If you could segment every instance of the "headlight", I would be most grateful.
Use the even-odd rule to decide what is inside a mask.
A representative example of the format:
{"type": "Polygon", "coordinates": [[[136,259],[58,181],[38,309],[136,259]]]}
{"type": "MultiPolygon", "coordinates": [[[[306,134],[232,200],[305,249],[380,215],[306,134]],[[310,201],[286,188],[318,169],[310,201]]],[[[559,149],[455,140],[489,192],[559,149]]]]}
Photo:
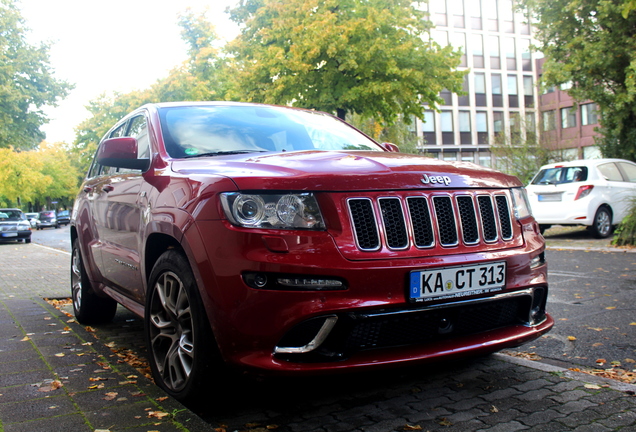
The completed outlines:
{"type": "Polygon", "coordinates": [[[221,193],[221,200],[224,211],[229,220],[235,225],[250,228],[277,229],[310,229],[319,230],[326,229],[315,197],[312,193],[280,194],[254,194],[232,193],[221,193]]]}
{"type": "Polygon", "coordinates": [[[514,212],[515,218],[518,220],[532,215],[527,195],[525,188],[512,188],[511,192],[513,200],[514,212]]]}

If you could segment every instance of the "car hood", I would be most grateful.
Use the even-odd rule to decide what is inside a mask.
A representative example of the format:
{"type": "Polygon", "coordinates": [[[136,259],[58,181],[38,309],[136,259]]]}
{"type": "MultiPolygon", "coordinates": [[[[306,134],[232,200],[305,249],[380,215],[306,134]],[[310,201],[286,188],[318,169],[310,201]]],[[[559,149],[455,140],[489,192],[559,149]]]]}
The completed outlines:
{"type": "Polygon", "coordinates": [[[187,176],[209,175],[221,175],[232,179],[240,190],[303,190],[326,191],[383,190],[435,188],[503,188],[523,186],[517,178],[470,163],[460,162],[451,163],[426,157],[407,154],[382,152],[307,151],[266,153],[181,159],[172,161],[172,168],[176,173],[187,176]]]}

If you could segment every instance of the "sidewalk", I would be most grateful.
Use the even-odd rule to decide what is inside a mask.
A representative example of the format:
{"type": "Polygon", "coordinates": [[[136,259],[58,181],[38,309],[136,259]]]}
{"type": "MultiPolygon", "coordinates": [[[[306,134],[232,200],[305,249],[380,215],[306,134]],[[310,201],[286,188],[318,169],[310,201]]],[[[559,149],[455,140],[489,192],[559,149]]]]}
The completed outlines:
{"type": "Polygon", "coordinates": [[[402,381],[397,375],[369,374],[376,381],[372,387],[346,376],[301,381],[283,380],[274,387],[256,384],[247,388],[213,389],[227,395],[227,405],[219,416],[203,420],[177,402],[169,398],[148,379],[120,359],[111,348],[132,342],[138,355],[146,352],[139,344],[140,322],[123,310],[113,331],[99,330],[100,338],[48,303],[43,298],[67,298],[69,293],[69,254],[32,244],[0,244],[0,432],[28,431],[33,432],[131,431],[138,432],[236,431],[319,432],[369,431],[385,432],[406,430],[511,432],[523,430],[533,432],[562,431],[636,431],[636,386],[625,384],[501,354],[497,354],[462,367],[434,374],[412,373],[415,368],[405,369],[402,381]],[[352,387],[346,391],[331,391],[334,385],[352,387]]]}
{"type": "Polygon", "coordinates": [[[69,297],[70,254],[31,244],[19,243],[15,244],[3,243],[0,247],[0,432],[29,431],[27,432],[140,431],[182,432],[210,430],[208,425],[177,402],[169,398],[148,379],[127,364],[118,362],[119,357],[78,323],[42,299],[69,297]]]}

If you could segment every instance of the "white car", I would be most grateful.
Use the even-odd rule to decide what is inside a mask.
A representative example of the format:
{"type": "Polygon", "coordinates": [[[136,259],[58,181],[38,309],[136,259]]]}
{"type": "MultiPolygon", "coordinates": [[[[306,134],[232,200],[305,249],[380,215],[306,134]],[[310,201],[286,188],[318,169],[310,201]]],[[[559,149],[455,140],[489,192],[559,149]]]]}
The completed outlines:
{"type": "Polygon", "coordinates": [[[611,235],[613,227],[622,221],[627,214],[636,194],[636,163],[620,159],[594,159],[556,163],[542,166],[527,188],[528,195],[533,214],[540,226],[542,233],[552,225],[586,225],[596,238],[605,238],[611,235]]]}

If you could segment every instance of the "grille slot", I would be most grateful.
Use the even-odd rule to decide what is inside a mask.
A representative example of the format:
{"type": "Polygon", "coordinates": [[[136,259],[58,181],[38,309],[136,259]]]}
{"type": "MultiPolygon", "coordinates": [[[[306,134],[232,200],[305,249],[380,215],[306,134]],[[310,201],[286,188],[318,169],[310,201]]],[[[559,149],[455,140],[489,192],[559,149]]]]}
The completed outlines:
{"type": "Polygon", "coordinates": [[[361,199],[353,199],[349,200],[349,205],[350,213],[354,228],[358,246],[361,250],[370,251],[379,249],[380,243],[377,226],[374,214],[371,200],[366,198],[361,199]]]}
{"type": "Polygon", "coordinates": [[[405,250],[412,246],[422,249],[435,247],[436,243],[446,248],[456,247],[460,244],[475,245],[482,243],[493,243],[499,240],[510,241],[514,236],[509,197],[500,191],[474,193],[462,191],[455,193],[441,194],[379,197],[374,199],[368,197],[350,198],[347,201],[355,238],[359,251],[378,251],[384,246],[392,250],[405,250]]]}
{"type": "Polygon", "coordinates": [[[408,237],[401,202],[398,198],[379,198],[379,203],[385,228],[385,236],[388,247],[392,249],[404,249],[408,247],[408,237]]]}
{"type": "Polygon", "coordinates": [[[484,238],[486,242],[493,242],[497,240],[498,236],[492,200],[490,196],[480,195],[478,199],[479,208],[483,231],[484,238]]]}
{"type": "Polygon", "coordinates": [[[416,247],[421,248],[426,248],[434,246],[434,236],[430,212],[427,199],[423,197],[408,197],[407,200],[411,222],[413,229],[414,242],[416,247]]]}
{"type": "Polygon", "coordinates": [[[456,199],[457,201],[460,217],[462,229],[462,237],[465,244],[475,244],[479,242],[479,233],[474,204],[471,196],[458,196],[456,199]]]}
{"type": "Polygon", "coordinates": [[[446,196],[437,196],[433,198],[440,241],[443,246],[456,246],[458,243],[457,228],[455,220],[455,215],[450,197],[446,196]]]}
{"type": "Polygon", "coordinates": [[[505,196],[501,195],[497,195],[495,198],[496,200],[499,216],[501,226],[502,236],[503,240],[508,240],[512,238],[512,228],[510,216],[510,212],[508,204],[508,201],[505,196]]]}

